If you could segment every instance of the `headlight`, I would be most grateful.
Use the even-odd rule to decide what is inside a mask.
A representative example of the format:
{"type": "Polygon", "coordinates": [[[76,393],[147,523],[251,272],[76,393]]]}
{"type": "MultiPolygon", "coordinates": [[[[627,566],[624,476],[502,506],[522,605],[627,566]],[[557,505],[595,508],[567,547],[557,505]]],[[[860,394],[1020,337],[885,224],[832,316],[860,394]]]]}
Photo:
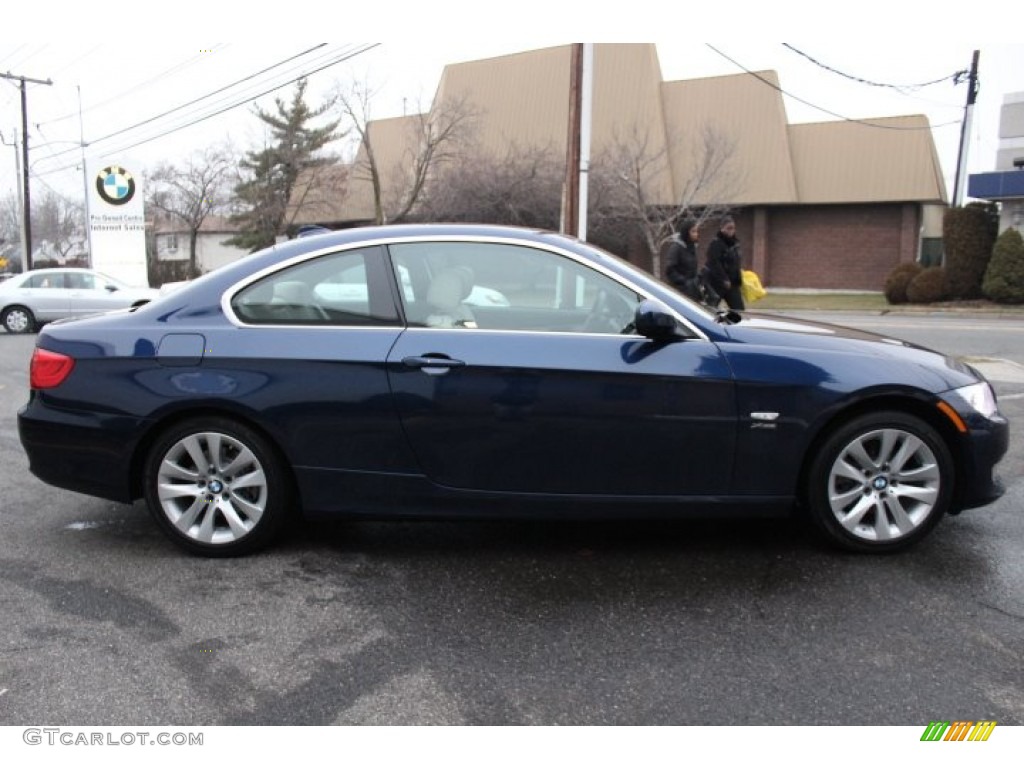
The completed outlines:
{"type": "Polygon", "coordinates": [[[956,389],[952,392],[963,400],[974,410],[986,418],[990,418],[997,412],[998,408],[995,395],[990,385],[986,382],[981,382],[956,389]]]}

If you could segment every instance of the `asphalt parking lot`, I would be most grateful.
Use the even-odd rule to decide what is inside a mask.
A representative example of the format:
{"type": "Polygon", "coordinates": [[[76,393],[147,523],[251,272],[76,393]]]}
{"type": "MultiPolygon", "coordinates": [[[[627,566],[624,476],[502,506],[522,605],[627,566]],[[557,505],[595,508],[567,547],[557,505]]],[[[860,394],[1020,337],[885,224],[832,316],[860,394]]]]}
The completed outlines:
{"type": "Polygon", "coordinates": [[[161,535],[141,505],[120,505],[50,488],[29,475],[14,419],[27,394],[27,366],[35,336],[0,335],[0,725],[87,723],[95,725],[354,724],[719,724],[926,725],[933,720],[990,720],[1024,726],[1024,408],[1024,324],[1018,321],[873,317],[864,326],[984,361],[1012,425],[1011,449],[1001,468],[1010,491],[995,505],[944,520],[928,539],[908,553],[883,557],[856,556],[825,549],[796,523],[785,521],[614,523],[593,524],[492,522],[346,523],[299,526],[280,546],[255,557],[216,561],[185,556],[161,535]]]}

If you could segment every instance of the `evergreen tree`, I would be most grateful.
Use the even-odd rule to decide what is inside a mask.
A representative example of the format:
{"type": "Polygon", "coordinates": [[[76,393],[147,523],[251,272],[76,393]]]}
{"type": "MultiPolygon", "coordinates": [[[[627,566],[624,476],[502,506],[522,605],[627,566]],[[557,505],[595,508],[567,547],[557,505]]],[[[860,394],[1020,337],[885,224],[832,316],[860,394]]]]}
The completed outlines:
{"type": "Polygon", "coordinates": [[[994,240],[989,213],[985,206],[972,203],[962,208],[946,209],[943,220],[943,243],[945,251],[945,273],[946,279],[945,294],[951,299],[976,299],[982,295],[982,282],[992,251],[994,240]]]}
{"type": "Polygon", "coordinates": [[[983,289],[986,296],[999,303],[1024,303],[1024,239],[1016,229],[1008,228],[998,238],[984,278],[983,289]]]}
{"type": "Polygon", "coordinates": [[[336,120],[320,127],[313,127],[308,124],[324,114],[331,106],[329,102],[312,111],[305,102],[304,97],[307,82],[303,79],[298,81],[290,104],[286,104],[279,98],[275,99],[276,113],[256,108],[256,114],[270,129],[273,143],[261,150],[248,152],[240,164],[245,176],[235,188],[235,195],[243,210],[232,215],[231,220],[241,226],[241,231],[226,243],[256,251],[274,244],[276,237],[285,231],[289,223],[286,219],[291,191],[303,169],[328,162],[315,154],[324,146],[340,137],[335,132],[340,122],[336,120]]]}

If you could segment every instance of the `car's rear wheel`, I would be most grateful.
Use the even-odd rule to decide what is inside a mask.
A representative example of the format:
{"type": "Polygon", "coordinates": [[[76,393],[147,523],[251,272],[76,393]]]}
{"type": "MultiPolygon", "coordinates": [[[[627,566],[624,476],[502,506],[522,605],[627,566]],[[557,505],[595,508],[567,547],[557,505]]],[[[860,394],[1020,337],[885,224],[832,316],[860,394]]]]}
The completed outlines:
{"type": "Polygon", "coordinates": [[[288,477],[273,448],[264,437],[247,426],[226,418],[210,417],[187,420],[169,429],[154,443],[147,457],[144,480],[146,501],[158,524],[178,545],[193,553],[211,557],[247,554],[269,544],[280,530],[286,518],[288,505],[293,498],[288,477]]]}
{"type": "Polygon", "coordinates": [[[10,333],[28,333],[34,330],[36,323],[33,313],[26,307],[15,305],[5,309],[0,319],[6,331],[10,333]]]}
{"type": "Polygon", "coordinates": [[[949,509],[954,480],[954,466],[949,449],[940,434],[922,419],[900,412],[880,412],[856,417],[833,432],[818,451],[810,470],[807,502],[812,519],[831,542],[849,550],[863,552],[885,552],[903,549],[923,538],[949,509]]]}

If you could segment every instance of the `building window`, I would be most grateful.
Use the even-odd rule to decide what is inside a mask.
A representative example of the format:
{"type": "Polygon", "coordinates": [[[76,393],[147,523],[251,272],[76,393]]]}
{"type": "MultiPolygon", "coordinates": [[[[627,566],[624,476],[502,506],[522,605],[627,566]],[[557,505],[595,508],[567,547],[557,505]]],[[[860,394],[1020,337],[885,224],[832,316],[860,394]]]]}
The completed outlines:
{"type": "Polygon", "coordinates": [[[941,266],[943,257],[943,242],[942,238],[922,238],[921,243],[921,253],[919,261],[923,267],[941,266]]]}

